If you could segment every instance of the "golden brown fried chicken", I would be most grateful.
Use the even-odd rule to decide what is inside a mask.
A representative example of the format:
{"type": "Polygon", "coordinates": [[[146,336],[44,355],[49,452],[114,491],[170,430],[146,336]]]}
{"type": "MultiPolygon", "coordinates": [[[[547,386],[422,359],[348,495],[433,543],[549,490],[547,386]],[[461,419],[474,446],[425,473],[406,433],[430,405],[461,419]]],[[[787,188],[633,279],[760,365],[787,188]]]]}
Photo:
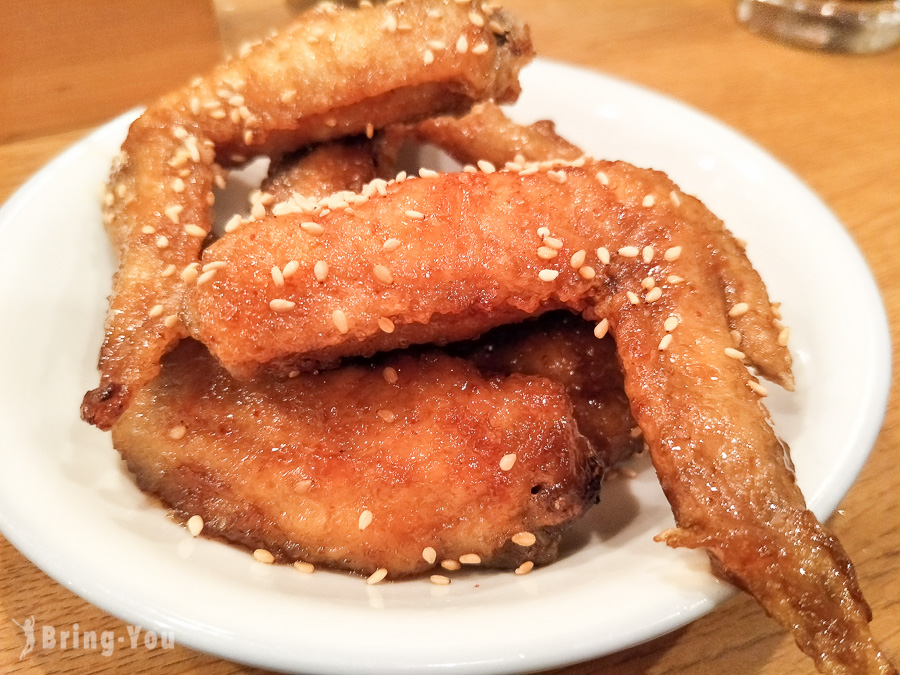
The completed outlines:
{"type": "Polygon", "coordinates": [[[545,562],[554,559],[561,529],[595,501],[601,473],[589,446],[576,430],[570,405],[561,386],[548,380],[517,375],[487,379],[465,361],[436,353],[414,358],[399,355],[376,366],[347,365],[337,370],[282,380],[236,381],[198,344],[188,340],[166,357],[160,376],[141,391],[113,429],[113,440],[143,489],[157,495],[184,516],[201,515],[205,532],[254,548],[265,548],[282,561],[299,560],[369,573],[384,567],[391,578],[426,571],[439,561],[476,553],[485,566],[515,567],[526,561],[545,562]]]}
{"type": "Polygon", "coordinates": [[[366,129],[447,112],[462,112],[481,99],[513,100],[518,94],[517,71],[533,56],[527,30],[501,11],[486,17],[484,9],[446,0],[409,0],[403,3],[350,10],[325,7],[304,14],[296,23],[191,84],[157,101],[133,124],[114,168],[106,199],[105,220],[119,263],[100,357],[101,385],[86,395],[82,408],[83,419],[107,429],[124,409],[133,393],[156,375],[160,357],[185,335],[178,316],[183,277],[196,277],[198,269],[185,269],[196,261],[211,224],[212,185],[220,174],[216,163],[237,165],[255,154],[280,154],[310,143],[363,133],[366,129]],[[455,45],[464,35],[471,50],[430,50],[427,43],[455,45]],[[472,11],[482,18],[480,26],[470,20],[472,11]]]}
{"type": "Polygon", "coordinates": [[[680,192],[664,175],[619,163],[597,162],[555,170],[447,175],[398,183],[349,212],[338,210],[301,225],[302,218],[287,217],[256,222],[206,250],[203,261],[222,264],[217,277],[207,285],[190,289],[186,309],[189,327],[229,369],[243,377],[262,370],[368,353],[413,342],[483,332],[497,320],[561,305],[583,313],[615,336],[633,414],[643,433],[678,527],[661,537],[671,545],[706,549],[717,573],[750,592],[775,619],[791,629],[800,647],[826,672],[893,672],[869,633],[870,612],[845,552],[808,511],[789,464],[786,447],[774,434],[761,398],[765,391],[747,368],[748,363],[790,385],[789,356],[761,281],[724,228],[698,201],[680,192]],[[281,288],[271,284],[265,270],[297,260],[298,270],[281,288]],[[742,288],[741,301],[760,313],[747,323],[748,311],[735,311],[730,288],[742,288]],[[312,273],[317,259],[329,262],[329,277],[318,281],[312,273]],[[742,352],[734,349],[732,330],[740,332],[742,352]]]}

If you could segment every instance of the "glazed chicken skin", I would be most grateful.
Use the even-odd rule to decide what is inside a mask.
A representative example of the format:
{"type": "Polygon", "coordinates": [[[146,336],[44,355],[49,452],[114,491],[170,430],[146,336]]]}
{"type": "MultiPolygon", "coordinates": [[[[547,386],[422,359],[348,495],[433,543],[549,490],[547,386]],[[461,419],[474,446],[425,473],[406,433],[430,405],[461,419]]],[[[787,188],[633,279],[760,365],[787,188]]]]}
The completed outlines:
{"type": "Polygon", "coordinates": [[[827,673],[894,672],[868,632],[869,612],[846,554],[809,511],[795,481],[784,444],[774,434],[761,400],[766,391],[746,367],[750,365],[790,386],[789,355],[764,288],[744,255],[723,265],[729,251],[742,251],[716,218],[660,174],[619,163],[595,162],[579,166],[481,174],[455,174],[398,182],[347,213],[339,209],[317,218],[290,216],[254,222],[206,250],[203,261],[221,264],[211,283],[187,290],[185,310],[188,328],[238,377],[379,351],[414,342],[481,334],[499,320],[561,306],[581,312],[615,337],[634,417],[641,429],[678,526],[661,537],[670,545],[706,549],[717,573],[751,593],[774,618],[792,630],[799,646],[827,673]],[[272,284],[267,270],[295,259],[298,271],[280,287],[272,284]],[[319,259],[327,259],[330,273],[322,282],[312,272],[319,259]],[[731,304],[732,288],[744,289],[740,304],[731,304]]]}
{"type": "Polygon", "coordinates": [[[248,382],[236,381],[198,344],[187,340],[166,358],[160,375],[143,389],[113,429],[114,442],[142,489],[156,495],[185,517],[201,515],[205,533],[271,552],[279,562],[297,560],[369,573],[384,567],[390,579],[426,571],[442,560],[477,555],[483,565],[514,568],[527,561],[544,562],[554,559],[562,526],[581,515],[595,501],[602,472],[587,442],[578,432],[562,386],[545,379],[520,376],[487,379],[465,361],[437,353],[392,357],[378,364],[351,365],[316,375],[303,374],[280,381],[264,378],[248,382]]]}
{"type": "Polygon", "coordinates": [[[212,186],[224,180],[220,167],[240,164],[258,154],[280,155],[307,144],[358,134],[393,123],[416,120],[433,115],[467,110],[475,102],[490,98],[510,102],[519,94],[518,71],[533,55],[526,28],[502,12],[446,0],[408,0],[404,3],[340,10],[328,5],[306,13],[279,35],[266,40],[202,78],[152,104],[132,126],[115,163],[105,199],[104,221],[119,262],[99,358],[100,385],[84,397],[82,418],[107,430],[127,405],[132,394],[157,374],[160,357],[186,335],[178,311],[185,278],[196,276],[187,266],[196,261],[211,228],[212,186]],[[428,42],[455,45],[463,36],[473,49],[426,52],[428,42]]]}

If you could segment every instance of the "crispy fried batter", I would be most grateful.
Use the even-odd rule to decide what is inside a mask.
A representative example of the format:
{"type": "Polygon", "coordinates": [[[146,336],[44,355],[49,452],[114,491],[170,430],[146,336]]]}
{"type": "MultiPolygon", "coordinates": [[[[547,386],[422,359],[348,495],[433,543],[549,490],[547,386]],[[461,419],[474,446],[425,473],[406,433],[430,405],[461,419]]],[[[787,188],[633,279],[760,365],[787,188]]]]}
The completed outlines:
{"type": "Polygon", "coordinates": [[[345,366],[338,370],[284,380],[235,381],[200,345],[188,340],[166,358],[160,376],[141,391],[113,430],[114,440],[141,488],[157,495],[185,516],[202,515],[206,532],[254,548],[266,548],[281,561],[300,560],[369,573],[383,566],[393,578],[424,571],[435,564],[423,559],[423,548],[434,547],[438,562],[475,552],[486,566],[514,567],[527,560],[545,562],[554,559],[562,525],[580,516],[595,499],[601,476],[593,454],[577,430],[562,386],[543,379],[520,376],[486,379],[466,362],[436,353],[416,358],[401,355],[377,366],[345,366]],[[538,542],[528,547],[510,541],[518,532],[533,532],[538,542]],[[501,469],[501,459],[512,452],[516,459],[509,470],[501,469]],[[372,512],[371,524],[362,529],[359,522],[364,511],[372,512]],[[396,370],[396,378],[382,374],[388,366],[396,370]]]}
{"type": "MultiPolygon", "coordinates": [[[[271,365],[325,360],[443,337],[450,326],[456,335],[482,333],[499,316],[506,320],[510,313],[533,313],[561,303],[594,319],[606,319],[617,342],[632,410],[645,438],[678,527],[663,537],[670,545],[705,548],[713,559],[715,571],[753,594],[770,614],[793,631],[798,644],[827,672],[891,672],[868,631],[869,612],[845,552],[808,511],[787,459],[787,449],[773,432],[746,365],[769,355],[783,381],[789,381],[789,356],[777,340],[778,326],[766,326],[753,356],[734,351],[730,331],[746,327],[731,317],[727,275],[752,268],[740,261],[723,272],[724,241],[729,235],[717,219],[663,176],[621,163],[595,162],[584,167],[521,175],[508,173],[447,175],[391,185],[385,197],[371,199],[350,214],[336,211],[318,219],[325,231],[312,237],[291,217],[259,222],[206,250],[203,260],[224,262],[223,273],[207,286],[191,289],[187,309],[192,333],[207,343],[226,366],[244,376],[271,365]],[[259,271],[295,258],[301,268],[285,288],[273,288],[259,271]],[[313,281],[311,266],[326,257],[332,270],[324,283],[313,281]],[[373,274],[375,264],[385,266],[393,276],[388,284],[373,274]],[[396,251],[384,252],[382,243],[392,237],[403,243],[396,251]],[[390,318],[397,327],[391,334],[378,328],[382,318],[390,318]],[[580,250],[597,274],[584,276],[580,250]],[[295,303],[292,307],[269,307],[275,297],[295,303]],[[541,246],[559,251],[555,258],[540,258],[541,246]],[[610,264],[602,263],[598,246],[611,252],[610,264]],[[679,325],[665,328],[670,317],[679,325]],[[550,239],[537,233],[547,227],[550,239]]],[[[742,279],[753,294],[765,292],[755,273],[742,279]]]]}
{"type": "Polygon", "coordinates": [[[203,240],[210,230],[211,189],[218,163],[237,164],[256,154],[280,154],[306,144],[361,133],[370,125],[377,127],[446,112],[461,112],[481,99],[513,100],[518,93],[517,71],[533,56],[526,28],[499,11],[486,18],[481,28],[470,22],[469,13],[484,10],[445,0],[411,0],[398,6],[381,5],[357,10],[318,9],[302,16],[291,28],[152,105],[132,126],[109,184],[105,221],[120,262],[100,356],[101,386],[86,395],[81,412],[85,420],[107,429],[127,405],[131,395],[157,373],[160,357],[185,335],[176,315],[182,288],[181,271],[197,260],[203,240]],[[455,44],[461,35],[485,48],[461,53],[450,48],[424,55],[427,42],[455,44]],[[442,20],[428,20],[429,11],[440,11],[442,20]]]}

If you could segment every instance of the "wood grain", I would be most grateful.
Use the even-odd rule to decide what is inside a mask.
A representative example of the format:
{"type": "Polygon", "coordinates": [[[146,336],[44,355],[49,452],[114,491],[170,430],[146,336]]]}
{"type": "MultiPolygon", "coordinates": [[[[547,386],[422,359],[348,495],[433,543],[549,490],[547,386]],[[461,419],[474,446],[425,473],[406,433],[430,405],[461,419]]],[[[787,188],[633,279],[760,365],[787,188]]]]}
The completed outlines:
{"type": "MultiPolygon", "coordinates": [[[[801,176],[846,225],[872,267],[887,307],[896,344],[900,314],[900,226],[900,122],[900,52],[869,56],[842,56],[795,50],[744,32],[734,21],[729,3],[718,0],[573,0],[551,3],[540,0],[508,0],[506,5],[531,22],[534,41],[541,55],[599,70],[662,91],[720,119],[763,146],[801,176]]],[[[137,72],[147,79],[140,88],[122,83],[122,59],[113,51],[92,53],[90,64],[68,61],[79,77],[68,100],[92,101],[93,116],[60,101],[45,85],[28,89],[33,99],[24,109],[20,94],[11,98],[0,88],[0,200],[9,196],[31,173],[83,133],[85,126],[132,105],[151,94],[179,84],[195,63],[176,69],[175,64],[195,56],[180,27],[157,39],[129,46],[137,72]],[[25,109],[33,119],[7,131],[25,109]]],[[[25,640],[13,620],[21,622],[33,613],[41,623],[66,626],[77,620],[84,628],[127,635],[126,624],[91,606],[44,575],[5,541],[0,541],[0,671],[7,673],[261,673],[177,646],[171,650],[117,650],[110,658],[89,651],[39,650],[18,661],[25,640]]],[[[673,633],[621,653],[556,671],[558,675],[654,673],[751,673],[761,675],[815,672],[788,637],[747,597],[737,596],[705,617],[673,633]]],[[[873,630],[895,662],[900,659],[900,469],[893,450],[900,445],[900,409],[893,395],[883,428],[865,469],[829,523],[850,553],[875,614],[873,630]]],[[[39,26],[21,26],[19,3],[0,4],[0,24],[7,36],[27,29],[43,50],[73,48],[94,23],[71,23],[66,38],[56,20],[39,26]]],[[[6,45],[0,48],[0,87],[12,81],[23,91],[6,45]]],[[[103,17],[112,32],[127,21],[124,12],[103,17]]],[[[202,59],[216,41],[207,33],[202,59]]],[[[94,13],[105,11],[99,2],[89,2],[94,13]]],[[[47,61],[66,62],[59,53],[47,61]]]]}

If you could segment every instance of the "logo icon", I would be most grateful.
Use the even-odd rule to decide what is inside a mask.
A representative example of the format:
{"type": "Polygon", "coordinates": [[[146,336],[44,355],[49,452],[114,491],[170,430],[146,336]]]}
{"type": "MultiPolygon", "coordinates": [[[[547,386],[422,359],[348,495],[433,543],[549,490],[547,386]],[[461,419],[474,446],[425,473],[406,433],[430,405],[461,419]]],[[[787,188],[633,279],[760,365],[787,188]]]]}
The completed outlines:
{"type": "Polygon", "coordinates": [[[33,615],[22,624],[21,624],[14,619],[11,620],[22,629],[26,639],[26,643],[20,655],[19,660],[20,661],[33,651],[35,644],[34,628],[36,623],[33,615]]]}

